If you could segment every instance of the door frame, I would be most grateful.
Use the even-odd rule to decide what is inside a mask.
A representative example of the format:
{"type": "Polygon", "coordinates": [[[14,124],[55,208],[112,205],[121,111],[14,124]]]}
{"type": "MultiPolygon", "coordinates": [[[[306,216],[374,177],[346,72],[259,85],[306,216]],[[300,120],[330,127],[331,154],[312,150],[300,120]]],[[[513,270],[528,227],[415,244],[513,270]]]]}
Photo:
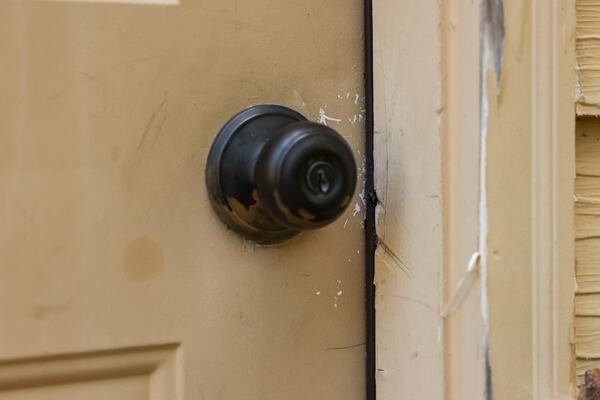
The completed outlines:
{"type": "Polygon", "coordinates": [[[559,399],[575,398],[574,359],[570,340],[573,327],[574,264],[573,215],[575,91],[575,6],[570,0],[527,0],[437,1],[381,0],[374,3],[374,186],[380,200],[377,211],[366,215],[376,223],[379,245],[374,256],[376,299],[375,373],[378,398],[465,399],[559,399]],[[503,11],[503,18],[489,18],[493,9],[503,11]],[[427,334],[434,329],[438,334],[437,339],[427,334]],[[423,238],[428,238],[425,255],[423,238]]]}
{"type": "Polygon", "coordinates": [[[376,317],[375,300],[376,296],[375,277],[375,254],[377,246],[376,215],[376,209],[378,202],[375,186],[374,147],[374,79],[373,68],[374,46],[373,35],[374,31],[373,22],[373,0],[364,0],[364,66],[365,86],[364,90],[365,104],[365,161],[364,170],[365,178],[364,187],[365,215],[364,219],[365,267],[365,293],[366,321],[365,325],[366,331],[366,367],[365,371],[366,393],[366,400],[375,400],[377,396],[376,381],[376,317]]]}

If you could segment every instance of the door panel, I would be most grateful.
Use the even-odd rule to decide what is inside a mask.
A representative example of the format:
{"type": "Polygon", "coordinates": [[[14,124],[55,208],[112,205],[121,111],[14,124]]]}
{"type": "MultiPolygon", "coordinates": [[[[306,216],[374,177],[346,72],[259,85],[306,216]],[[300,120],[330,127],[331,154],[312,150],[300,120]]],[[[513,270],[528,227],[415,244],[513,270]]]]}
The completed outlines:
{"type": "Polygon", "coordinates": [[[364,397],[364,307],[361,200],[357,194],[346,214],[333,224],[276,247],[262,247],[243,240],[225,228],[212,211],[204,185],[204,165],[213,137],[230,116],[252,104],[275,103],[286,105],[341,132],[352,145],[360,166],[363,140],[362,2],[357,0],[251,1],[182,0],[175,2],[3,1],[0,5],[0,53],[3,59],[0,85],[0,221],[0,399],[109,398],[145,399],[180,398],[199,399],[359,399],[364,397]],[[80,365],[99,365],[101,369],[78,375],[80,365]],[[156,361],[154,352],[167,352],[156,361]]]}

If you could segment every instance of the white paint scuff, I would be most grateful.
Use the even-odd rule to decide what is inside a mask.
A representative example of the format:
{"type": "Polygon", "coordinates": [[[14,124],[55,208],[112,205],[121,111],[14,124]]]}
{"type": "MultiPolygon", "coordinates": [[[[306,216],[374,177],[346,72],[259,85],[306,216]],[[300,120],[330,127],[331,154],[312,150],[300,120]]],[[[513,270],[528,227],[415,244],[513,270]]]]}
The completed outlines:
{"type": "Polygon", "coordinates": [[[447,304],[442,311],[441,316],[444,318],[453,313],[463,302],[473,287],[479,276],[479,264],[480,254],[479,252],[475,252],[470,259],[466,273],[460,281],[447,304]]]}
{"type": "Polygon", "coordinates": [[[385,212],[384,207],[380,204],[379,203],[376,205],[375,212],[375,222],[376,226],[379,226],[380,222],[380,220],[383,221],[382,218],[384,216],[385,212]]]}
{"type": "Polygon", "coordinates": [[[337,309],[340,305],[340,298],[342,295],[343,294],[343,290],[341,289],[342,283],[343,282],[339,279],[337,280],[336,281],[336,288],[337,292],[336,293],[333,297],[334,302],[333,304],[335,309],[337,309]]]}
{"type": "Polygon", "coordinates": [[[325,110],[322,106],[319,111],[319,116],[317,121],[322,124],[326,126],[328,122],[337,122],[337,123],[341,122],[341,119],[333,117],[326,115],[325,110]]]}
{"type": "Polygon", "coordinates": [[[361,206],[357,203],[359,202],[355,203],[354,209],[353,212],[353,216],[354,216],[358,215],[361,211],[361,206]]]}

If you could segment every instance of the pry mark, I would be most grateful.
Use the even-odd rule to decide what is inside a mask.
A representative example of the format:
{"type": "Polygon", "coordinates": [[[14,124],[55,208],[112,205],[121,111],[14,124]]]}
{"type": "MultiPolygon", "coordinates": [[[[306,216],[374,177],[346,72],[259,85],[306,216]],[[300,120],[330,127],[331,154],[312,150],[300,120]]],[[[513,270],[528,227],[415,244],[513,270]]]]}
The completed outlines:
{"type": "Polygon", "coordinates": [[[396,267],[403,271],[406,275],[412,278],[413,274],[409,267],[403,262],[400,258],[385,242],[385,241],[378,237],[378,249],[382,249],[384,255],[388,255],[392,260],[394,264],[393,266],[388,263],[384,257],[381,258],[383,262],[390,267],[396,267]]]}

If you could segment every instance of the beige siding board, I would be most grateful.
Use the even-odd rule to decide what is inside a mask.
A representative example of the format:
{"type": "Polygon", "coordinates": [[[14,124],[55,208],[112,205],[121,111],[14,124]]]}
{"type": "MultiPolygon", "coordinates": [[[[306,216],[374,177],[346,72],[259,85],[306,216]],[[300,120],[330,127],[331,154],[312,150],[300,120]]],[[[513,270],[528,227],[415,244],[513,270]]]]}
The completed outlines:
{"type": "Polygon", "coordinates": [[[586,176],[577,176],[575,182],[575,192],[579,198],[580,196],[583,203],[589,198],[596,198],[593,200],[600,203],[600,177],[586,176]]]}
{"type": "MultiPolygon", "coordinates": [[[[600,237],[593,237],[589,238],[576,240],[575,244],[576,258],[576,268],[577,290],[577,294],[587,294],[600,292],[600,237]]],[[[597,230],[600,225],[600,220],[597,216],[592,218],[588,216],[585,217],[577,216],[577,228],[578,232],[583,230],[588,231],[597,230]]],[[[579,296],[576,301],[579,306],[580,302],[579,296]]],[[[587,304],[592,299],[586,299],[587,304]]],[[[600,306],[597,313],[600,315],[600,306]]]]}
{"type": "MultiPolygon", "coordinates": [[[[577,151],[576,166],[578,176],[575,181],[575,212],[576,250],[576,261],[577,293],[581,294],[592,293],[600,291],[600,148],[600,125],[596,119],[580,118],[577,123],[577,134],[576,147],[577,151]]],[[[590,309],[589,298],[586,298],[586,313],[592,312],[590,309]]],[[[576,301],[580,308],[581,304],[579,297],[576,301]]]]}
{"type": "Polygon", "coordinates": [[[575,214],[575,239],[584,239],[589,238],[600,237],[600,216],[590,215],[583,215],[575,214]]]}
{"type": "Polygon", "coordinates": [[[576,373],[579,377],[580,376],[584,374],[586,370],[594,368],[598,368],[600,364],[600,359],[596,359],[592,358],[588,359],[584,358],[580,358],[582,359],[577,359],[576,373]]]}
{"type": "MultiPolygon", "coordinates": [[[[577,345],[576,350],[576,354],[578,359],[600,358],[600,317],[590,316],[582,317],[580,316],[575,318],[576,340],[577,345]]],[[[600,359],[597,367],[600,367],[600,359]]]]}
{"type": "Polygon", "coordinates": [[[583,294],[576,296],[576,316],[593,317],[600,317],[600,293],[593,293],[589,294],[583,294]]]}
{"type": "Polygon", "coordinates": [[[576,240],[576,270],[578,276],[595,275],[600,273],[600,238],[590,238],[592,239],[576,240]]]}
{"type": "Polygon", "coordinates": [[[595,274],[591,275],[578,275],[576,279],[577,287],[576,293],[581,294],[600,293],[600,274],[595,274]]]}
{"type": "MultiPolygon", "coordinates": [[[[581,198],[578,198],[575,205],[575,213],[582,217],[590,216],[591,217],[596,217],[600,216],[600,204],[596,203],[588,202],[581,201],[581,198]]],[[[583,221],[587,218],[582,218],[583,221]]]]}
{"type": "Polygon", "coordinates": [[[598,123],[595,118],[583,118],[577,120],[576,149],[577,154],[576,165],[576,171],[578,176],[591,176],[600,177],[600,132],[598,123]]]}
{"type": "MultiPolygon", "coordinates": [[[[576,168],[577,176],[575,180],[575,226],[576,235],[575,249],[577,290],[576,288],[575,352],[577,357],[576,368],[579,375],[591,368],[600,368],[600,121],[588,118],[580,118],[577,122],[576,145],[576,168]]],[[[582,10],[578,2],[578,13],[582,10]]]]}
{"type": "Polygon", "coordinates": [[[600,216],[600,177],[580,175],[576,177],[575,184],[575,212],[579,215],[587,215],[600,216]]]}
{"type": "Polygon", "coordinates": [[[578,80],[577,88],[578,92],[577,115],[600,115],[600,3],[596,0],[576,0],[576,12],[577,16],[576,31],[577,76],[578,80]]]}

